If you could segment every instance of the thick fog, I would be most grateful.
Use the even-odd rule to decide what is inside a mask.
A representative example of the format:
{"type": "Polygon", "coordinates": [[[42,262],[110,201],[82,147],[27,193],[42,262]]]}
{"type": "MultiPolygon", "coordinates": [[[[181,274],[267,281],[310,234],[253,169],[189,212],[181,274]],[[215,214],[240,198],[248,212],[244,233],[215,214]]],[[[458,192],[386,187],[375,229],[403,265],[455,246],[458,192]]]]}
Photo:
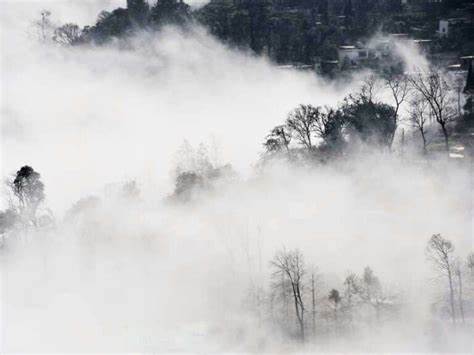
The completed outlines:
{"type": "MultiPolygon", "coordinates": [[[[7,173],[26,161],[41,171],[50,170],[58,173],[44,174],[45,183],[61,191],[58,195],[49,195],[50,207],[66,208],[74,200],[108,182],[121,181],[128,178],[151,180],[158,184],[171,169],[174,154],[185,139],[194,145],[214,142],[222,151],[222,159],[230,162],[240,171],[247,173],[262,149],[262,140],[272,126],[283,120],[288,111],[301,102],[320,104],[336,103],[350,88],[334,88],[312,75],[285,71],[272,66],[264,59],[251,57],[243,53],[228,50],[198,28],[185,35],[172,28],[158,34],[144,34],[131,43],[133,50],[121,50],[115,47],[95,49],[46,48],[35,46],[26,40],[23,33],[6,28],[4,32],[3,69],[4,102],[2,126],[4,150],[10,153],[3,156],[3,168],[7,173]],[[64,178],[64,172],[68,174],[68,182],[64,178]]],[[[6,14],[8,24],[12,20],[12,14],[6,14]]]]}
{"type": "MultiPolygon", "coordinates": [[[[261,170],[258,163],[264,137],[272,127],[283,122],[288,112],[298,104],[333,105],[363,83],[360,75],[345,83],[328,82],[312,73],[281,69],[264,58],[225,47],[198,26],[186,32],[169,27],[158,33],[140,33],[128,42],[98,48],[45,46],[32,41],[27,26],[38,10],[48,5],[59,22],[91,23],[99,10],[116,7],[120,1],[104,1],[25,3],[1,2],[1,174],[5,178],[27,163],[40,172],[46,189],[46,204],[57,218],[54,227],[21,233],[5,243],[1,251],[1,349],[6,352],[103,352],[155,351],[159,352],[312,351],[369,352],[376,351],[409,352],[469,351],[473,341],[463,333],[452,333],[434,320],[431,306],[440,294],[424,249],[431,234],[442,233],[452,240],[461,259],[472,250],[472,177],[465,163],[438,161],[406,161],[385,153],[355,154],[353,158],[333,165],[304,168],[276,162],[261,170]],[[269,324],[261,321],[247,305],[252,290],[269,288],[272,271],[269,262],[282,247],[301,249],[308,267],[317,268],[320,298],[332,288],[340,288],[349,272],[359,273],[369,264],[385,285],[403,300],[403,316],[382,326],[363,329],[356,338],[323,337],[305,345],[289,341],[269,324]],[[208,145],[213,162],[232,165],[236,174],[210,191],[199,192],[190,204],[170,204],[175,169],[184,140],[197,149],[200,143],[208,145]],[[115,194],[114,185],[133,180],[139,185],[140,197],[131,201],[115,194]],[[97,195],[102,201],[71,220],[67,212],[76,201],[97,195]]],[[[401,46],[399,50],[409,68],[426,65],[426,60],[412,48],[401,46]]],[[[7,194],[3,194],[2,208],[8,207],[7,194]]]]}

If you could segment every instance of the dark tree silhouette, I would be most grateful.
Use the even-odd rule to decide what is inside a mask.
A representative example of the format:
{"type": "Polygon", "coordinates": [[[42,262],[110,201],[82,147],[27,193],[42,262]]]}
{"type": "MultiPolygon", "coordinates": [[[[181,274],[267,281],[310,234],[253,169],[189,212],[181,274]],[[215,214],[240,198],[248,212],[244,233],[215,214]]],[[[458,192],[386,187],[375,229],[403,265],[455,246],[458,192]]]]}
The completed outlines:
{"type": "Polygon", "coordinates": [[[82,32],[78,25],[70,23],[68,23],[56,29],[54,32],[53,40],[58,43],[62,45],[74,45],[80,43],[81,39],[81,34],[82,32]]]}
{"type": "Polygon", "coordinates": [[[419,98],[419,97],[412,100],[410,104],[409,119],[410,124],[414,128],[419,132],[422,139],[423,149],[423,153],[427,155],[427,127],[430,121],[430,114],[427,103],[423,98],[419,98]]]}
{"type": "Polygon", "coordinates": [[[290,251],[282,250],[276,254],[271,263],[275,270],[273,275],[278,279],[285,278],[290,282],[295,309],[295,313],[298,323],[301,340],[304,342],[305,338],[305,332],[304,317],[305,309],[303,299],[303,279],[305,275],[305,268],[303,256],[299,250],[290,251]]]}
{"type": "Polygon", "coordinates": [[[371,99],[371,96],[364,95],[360,97],[350,97],[346,99],[345,103],[342,107],[342,111],[343,119],[347,126],[347,131],[352,135],[357,137],[366,143],[373,146],[390,147],[392,138],[396,129],[396,125],[393,119],[395,115],[395,111],[393,107],[387,104],[375,102],[371,99]]]}
{"type": "Polygon", "coordinates": [[[291,132],[286,125],[280,125],[275,127],[274,127],[270,133],[266,138],[264,145],[267,152],[271,153],[275,152],[279,152],[284,149],[285,149],[288,154],[290,154],[289,146],[291,142],[292,138],[291,132]]]}
{"type": "Polygon", "coordinates": [[[193,192],[200,188],[204,188],[204,178],[200,175],[194,172],[183,172],[177,176],[175,184],[174,196],[182,200],[188,200],[191,196],[193,192]]]}
{"type": "Polygon", "coordinates": [[[127,7],[130,20],[133,25],[137,26],[141,26],[145,25],[147,20],[149,9],[148,3],[144,0],[127,0],[127,7]]]}
{"type": "Polygon", "coordinates": [[[339,304],[341,301],[341,297],[338,290],[334,289],[332,289],[329,294],[328,299],[332,302],[333,306],[335,322],[339,321],[338,320],[338,308],[339,304]]]}
{"type": "Polygon", "coordinates": [[[181,0],[158,0],[155,5],[151,8],[150,13],[150,21],[152,25],[156,27],[160,27],[164,25],[171,24],[183,25],[190,20],[191,12],[190,7],[186,3],[181,0]]]}
{"type": "Polygon", "coordinates": [[[20,214],[26,221],[36,223],[36,212],[39,206],[43,201],[45,197],[44,190],[44,185],[40,179],[41,175],[29,166],[23,166],[16,174],[14,180],[9,184],[18,202],[18,207],[20,214]]]}
{"type": "Polygon", "coordinates": [[[286,123],[292,134],[299,143],[309,150],[312,150],[314,146],[314,133],[316,129],[317,120],[320,113],[319,111],[320,109],[311,105],[300,105],[289,114],[286,123]]]}
{"type": "Polygon", "coordinates": [[[432,69],[425,73],[419,73],[410,77],[409,80],[414,90],[426,100],[435,119],[439,125],[443,134],[446,152],[449,153],[449,137],[448,124],[456,118],[455,97],[452,85],[446,75],[435,69],[432,69]]]}

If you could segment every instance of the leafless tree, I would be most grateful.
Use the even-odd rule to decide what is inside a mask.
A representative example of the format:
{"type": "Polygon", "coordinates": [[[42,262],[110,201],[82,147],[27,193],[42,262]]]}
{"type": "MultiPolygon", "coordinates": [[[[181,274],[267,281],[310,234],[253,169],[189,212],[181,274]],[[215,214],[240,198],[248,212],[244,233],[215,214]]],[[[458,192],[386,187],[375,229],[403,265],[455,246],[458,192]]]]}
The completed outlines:
{"type": "Polygon", "coordinates": [[[289,156],[290,152],[289,146],[291,142],[292,138],[291,132],[286,125],[281,125],[274,127],[270,133],[266,138],[264,145],[268,153],[269,152],[278,152],[285,149],[289,156]]]}
{"type": "Polygon", "coordinates": [[[313,337],[316,333],[316,296],[317,292],[316,285],[318,278],[318,276],[314,270],[313,270],[311,274],[311,302],[312,308],[311,313],[312,319],[312,323],[313,337]]]}
{"type": "MultiPolygon", "coordinates": [[[[410,87],[406,76],[402,74],[403,75],[388,75],[385,79],[385,84],[389,91],[392,97],[394,104],[394,115],[393,119],[395,127],[397,127],[399,122],[400,109],[402,105],[408,97],[410,91],[410,87]]],[[[396,129],[390,137],[390,147],[392,146],[395,135],[396,129]]]]}
{"type": "Polygon", "coordinates": [[[430,121],[430,112],[427,101],[419,97],[414,99],[410,102],[409,121],[411,126],[419,132],[422,139],[423,147],[423,153],[426,154],[427,152],[427,127],[430,121]]]}
{"type": "Polygon", "coordinates": [[[442,237],[441,234],[435,234],[429,239],[427,247],[427,253],[428,257],[432,262],[438,273],[447,278],[449,287],[449,299],[451,311],[451,316],[454,324],[456,321],[454,291],[454,273],[452,255],[454,248],[453,244],[448,240],[442,237]]]}
{"type": "Polygon", "coordinates": [[[359,292],[359,284],[357,276],[355,273],[350,273],[346,278],[344,282],[344,298],[346,302],[346,306],[349,312],[349,314],[351,314],[353,305],[353,296],[359,292]]]}
{"type": "Polygon", "coordinates": [[[426,73],[418,73],[411,76],[409,80],[414,90],[426,100],[436,121],[439,125],[443,134],[445,143],[445,149],[449,154],[449,139],[448,124],[456,118],[455,97],[452,86],[447,76],[441,72],[434,69],[432,69],[426,73]]]}
{"type": "Polygon", "coordinates": [[[381,313],[384,308],[394,296],[385,293],[379,279],[374,273],[371,268],[367,266],[364,270],[362,277],[359,277],[354,274],[350,274],[346,279],[344,283],[346,288],[345,293],[349,303],[351,303],[351,308],[353,302],[352,298],[354,297],[361,302],[370,306],[374,309],[377,322],[379,322],[381,313]]]}
{"type": "Polygon", "coordinates": [[[463,93],[465,86],[465,79],[464,77],[459,75],[453,74],[452,76],[453,90],[455,91],[456,95],[456,113],[458,117],[462,117],[462,101],[463,93]]]}
{"type": "Polygon", "coordinates": [[[313,135],[315,131],[316,127],[316,122],[318,117],[320,113],[320,109],[316,107],[309,105],[300,105],[290,113],[287,119],[286,124],[290,130],[297,141],[302,145],[309,150],[313,150],[313,135]]]}
{"type": "Polygon", "coordinates": [[[68,23],[56,29],[54,33],[53,40],[59,44],[64,45],[73,45],[79,42],[81,37],[81,30],[77,24],[68,23]]]}
{"type": "Polygon", "coordinates": [[[458,259],[455,263],[455,273],[457,281],[458,299],[459,308],[462,322],[464,323],[465,322],[463,298],[463,280],[462,267],[461,263],[458,259]]]}
{"type": "Polygon", "coordinates": [[[291,285],[285,274],[281,273],[280,275],[274,274],[272,278],[273,278],[271,285],[272,293],[271,291],[272,299],[272,311],[274,316],[274,320],[278,320],[284,324],[289,320],[290,316],[290,299],[292,296],[291,285]],[[278,303],[280,303],[280,309],[277,311],[278,303]],[[276,314],[275,314],[274,310],[277,310],[276,314]]]}
{"type": "Polygon", "coordinates": [[[471,252],[467,257],[467,266],[470,271],[471,277],[474,277],[474,252],[471,252]]]}
{"type": "Polygon", "coordinates": [[[363,301],[371,305],[375,310],[377,322],[380,320],[380,313],[383,306],[386,300],[386,296],[382,292],[381,284],[378,278],[374,273],[371,268],[367,266],[364,270],[362,281],[362,286],[359,295],[363,301]]]}
{"type": "Polygon", "coordinates": [[[380,81],[379,79],[376,75],[372,74],[367,77],[364,80],[359,92],[355,95],[357,100],[359,100],[365,102],[373,102],[375,99],[375,94],[378,90],[379,89],[380,81]]]}
{"type": "Polygon", "coordinates": [[[331,138],[336,138],[342,128],[340,120],[338,120],[338,110],[325,106],[327,107],[318,108],[318,112],[315,116],[314,129],[315,136],[320,139],[327,143],[331,138]]]}
{"type": "Polygon", "coordinates": [[[48,10],[43,9],[40,13],[40,19],[36,20],[32,24],[36,33],[34,35],[39,41],[44,43],[50,40],[54,31],[54,27],[50,19],[52,13],[48,10]]]}
{"type": "Polygon", "coordinates": [[[303,256],[299,250],[288,251],[284,249],[276,254],[271,262],[271,264],[274,269],[273,277],[279,279],[283,278],[289,281],[291,288],[294,303],[296,319],[297,319],[301,339],[304,343],[305,337],[304,315],[305,309],[303,299],[303,279],[305,275],[305,268],[303,256]]]}

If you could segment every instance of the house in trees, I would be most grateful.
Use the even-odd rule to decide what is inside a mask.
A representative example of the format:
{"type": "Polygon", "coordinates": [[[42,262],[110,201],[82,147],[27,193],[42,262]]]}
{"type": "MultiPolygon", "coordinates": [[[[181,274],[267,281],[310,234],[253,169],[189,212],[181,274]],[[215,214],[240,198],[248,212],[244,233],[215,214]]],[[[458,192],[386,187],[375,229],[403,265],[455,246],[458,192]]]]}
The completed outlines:
{"type": "Polygon", "coordinates": [[[474,55],[470,55],[468,56],[463,56],[459,58],[461,63],[461,68],[466,71],[468,71],[474,59],[474,55]]]}
{"type": "Polygon", "coordinates": [[[460,31],[467,30],[471,21],[467,18],[462,17],[458,18],[441,19],[439,22],[438,33],[437,33],[439,37],[448,37],[453,36],[460,31]]]}
{"type": "Polygon", "coordinates": [[[414,39],[413,42],[414,44],[422,53],[427,54],[431,52],[432,51],[433,41],[430,39],[414,39]]]}
{"type": "Polygon", "coordinates": [[[331,76],[335,75],[338,71],[339,67],[339,61],[337,60],[322,60],[319,65],[319,68],[320,72],[326,75],[331,76]]]}
{"type": "Polygon", "coordinates": [[[349,45],[345,45],[338,48],[338,59],[341,66],[345,67],[349,66],[351,67],[358,66],[362,60],[368,60],[368,49],[364,48],[359,48],[355,46],[349,45]]]}

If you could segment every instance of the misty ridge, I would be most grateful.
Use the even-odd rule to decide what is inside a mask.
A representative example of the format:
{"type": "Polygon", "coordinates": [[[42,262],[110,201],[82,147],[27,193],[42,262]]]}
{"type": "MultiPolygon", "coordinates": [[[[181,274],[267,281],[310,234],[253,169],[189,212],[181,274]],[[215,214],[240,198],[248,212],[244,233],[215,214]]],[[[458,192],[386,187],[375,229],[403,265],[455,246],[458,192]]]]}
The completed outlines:
{"type": "Polygon", "coordinates": [[[401,34],[404,24],[430,32],[428,18],[439,19],[445,14],[471,14],[466,1],[431,6],[423,1],[199,1],[188,4],[180,0],[120,1],[0,3],[1,49],[1,161],[3,184],[0,207],[1,349],[5,352],[161,352],[171,353],[424,352],[469,353],[473,348],[474,300],[474,257],[472,245],[472,200],[473,72],[469,21],[447,27],[455,34],[440,32],[427,43],[401,34]],[[461,64],[447,65],[448,51],[461,64]]]}

